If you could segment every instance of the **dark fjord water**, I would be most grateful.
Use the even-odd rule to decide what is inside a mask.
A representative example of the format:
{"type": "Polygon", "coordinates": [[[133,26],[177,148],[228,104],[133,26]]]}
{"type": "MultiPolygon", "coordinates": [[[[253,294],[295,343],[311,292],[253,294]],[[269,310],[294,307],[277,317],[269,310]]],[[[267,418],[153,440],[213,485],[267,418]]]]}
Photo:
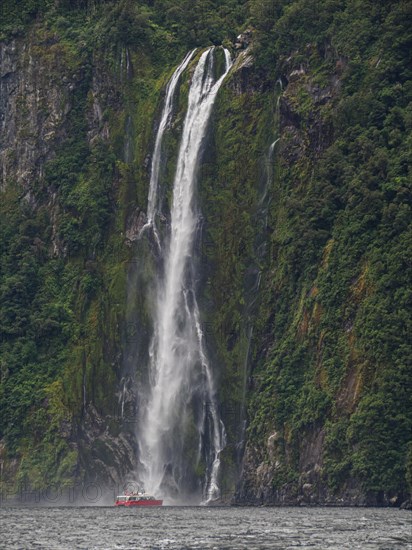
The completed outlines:
{"type": "Polygon", "coordinates": [[[92,550],[159,549],[244,549],[248,550],[309,548],[320,550],[327,549],[361,549],[398,550],[412,549],[412,516],[410,512],[387,509],[309,508],[244,508],[168,507],[149,509],[126,509],[97,507],[77,508],[12,508],[0,507],[0,547],[5,549],[92,550]]]}

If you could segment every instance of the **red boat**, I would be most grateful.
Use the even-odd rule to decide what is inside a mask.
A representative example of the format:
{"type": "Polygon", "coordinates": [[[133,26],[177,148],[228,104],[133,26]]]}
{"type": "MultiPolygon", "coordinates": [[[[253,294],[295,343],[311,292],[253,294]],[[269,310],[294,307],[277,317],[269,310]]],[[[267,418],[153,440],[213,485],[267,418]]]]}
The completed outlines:
{"type": "Polygon", "coordinates": [[[145,493],[133,493],[126,495],[121,495],[116,497],[115,506],[123,506],[127,507],[142,506],[163,506],[163,500],[159,500],[152,496],[145,493]]]}

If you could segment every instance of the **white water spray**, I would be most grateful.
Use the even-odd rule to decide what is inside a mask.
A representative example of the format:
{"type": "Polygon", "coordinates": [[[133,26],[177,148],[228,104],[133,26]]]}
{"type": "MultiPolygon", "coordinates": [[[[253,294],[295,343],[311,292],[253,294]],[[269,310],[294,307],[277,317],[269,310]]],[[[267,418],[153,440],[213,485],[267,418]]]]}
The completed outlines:
{"type": "MultiPolygon", "coordinates": [[[[226,65],[224,74],[216,81],[214,75],[214,48],[210,48],[201,55],[193,75],[175,173],[171,214],[171,234],[165,264],[165,278],[158,287],[154,334],[150,350],[151,388],[145,403],[138,435],[142,468],[141,477],[146,489],[154,493],[176,498],[183,498],[192,492],[199,492],[198,477],[193,472],[194,464],[205,471],[202,489],[204,502],[219,497],[218,479],[220,464],[220,453],[225,444],[225,431],[219,416],[212,373],[205,349],[204,338],[196,296],[193,245],[199,221],[195,203],[195,190],[200,159],[208,125],[217,93],[231,66],[230,53],[224,49],[226,65]]],[[[148,224],[153,222],[157,181],[153,182],[149,196],[148,224]]],[[[159,146],[157,168],[152,169],[152,177],[158,178],[158,169],[160,162],[162,136],[157,135],[159,146]]]]}

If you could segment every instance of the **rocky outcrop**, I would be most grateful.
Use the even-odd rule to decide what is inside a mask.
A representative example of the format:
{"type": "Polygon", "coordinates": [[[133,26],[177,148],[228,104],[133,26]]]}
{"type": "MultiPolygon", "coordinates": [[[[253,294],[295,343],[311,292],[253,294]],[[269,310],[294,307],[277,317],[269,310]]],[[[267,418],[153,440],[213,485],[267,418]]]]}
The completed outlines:
{"type": "Polygon", "coordinates": [[[126,244],[129,246],[138,239],[142,229],[146,222],[147,221],[145,213],[140,210],[140,208],[136,208],[129,217],[126,224],[126,244]]]}
{"type": "Polygon", "coordinates": [[[241,506],[279,505],[284,506],[308,506],[313,505],[336,506],[382,506],[410,508],[410,500],[405,500],[405,496],[390,492],[373,493],[364,491],[359,480],[349,478],[338,492],[330,490],[324,476],[322,455],[324,451],[322,443],[323,435],[322,429],[302,438],[300,445],[299,475],[296,480],[279,482],[279,473],[284,474],[287,470],[284,453],[273,451],[273,438],[276,434],[269,437],[265,448],[256,448],[249,443],[246,448],[241,479],[232,503],[241,506]]]}
{"type": "Polygon", "coordinates": [[[240,51],[236,58],[229,77],[228,83],[235,91],[237,95],[248,94],[255,94],[267,90],[269,85],[267,81],[263,79],[257,70],[254,61],[253,45],[249,45],[246,49],[240,51]]]}
{"type": "Polygon", "coordinates": [[[78,435],[81,442],[79,452],[79,465],[84,473],[84,479],[89,482],[97,482],[104,487],[119,486],[126,478],[129,473],[134,470],[136,466],[135,461],[137,454],[134,437],[127,433],[127,422],[131,428],[136,419],[130,412],[125,410],[121,407],[110,416],[103,417],[92,404],[88,404],[84,418],[81,423],[80,430],[78,435]],[[126,422],[126,430],[120,427],[126,422]]]}
{"type": "Polygon", "coordinates": [[[251,44],[252,40],[252,34],[253,34],[251,29],[248,29],[244,31],[244,32],[237,36],[234,46],[236,50],[246,49],[251,44]]]}
{"type": "MultiPolygon", "coordinates": [[[[299,449],[298,479],[291,481],[279,481],[282,477],[287,477],[287,472],[293,470],[292,449],[285,448],[285,441],[279,433],[275,432],[268,437],[265,449],[248,444],[246,448],[241,481],[235,496],[234,503],[238,505],[283,505],[287,506],[306,505],[328,505],[357,506],[374,505],[378,503],[364,494],[356,480],[349,480],[346,484],[344,490],[337,494],[329,490],[323,476],[323,450],[324,430],[321,428],[301,437],[299,449]]],[[[390,499],[394,495],[387,495],[385,499],[387,505],[391,505],[390,499]]]]}

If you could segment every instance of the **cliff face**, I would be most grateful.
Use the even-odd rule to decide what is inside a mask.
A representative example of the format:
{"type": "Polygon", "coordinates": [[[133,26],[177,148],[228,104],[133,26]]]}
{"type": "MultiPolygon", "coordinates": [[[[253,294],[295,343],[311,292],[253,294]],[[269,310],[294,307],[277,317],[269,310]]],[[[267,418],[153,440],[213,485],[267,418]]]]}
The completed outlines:
{"type": "MultiPolygon", "coordinates": [[[[76,75],[70,75],[70,82],[68,79],[67,70],[58,47],[43,46],[43,57],[40,43],[34,43],[34,33],[30,40],[14,40],[1,46],[1,95],[2,99],[1,112],[1,127],[2,141],[1,160],[3,169],[2,176],[2,184],[3,190],[7,181],[12,181],[28,190],[32,182],[44,175],[44,164],[50,159],[59,143],[64,140],[67,134],[63,124],[70,108],[70,91],[76,84],[76,75]],[[51,80],[49,75],[61,75],[61,80],[57,78],[51,80]]],[[[82,77],[77,74],[77,80],[82,77]]]]}
{"type": "Polygon", "coordinates": [[[74,479],[97,479],[103,483],[116,483],[132,469],[135,453],[132,437],[126,437],[122,430],[116,376],[120,379],[121,355],[118,347],[123,328],[110,302],[118,300],[122,290],[102,291],[106,284],[116,285],[116,274],[112,271],[105,283],[105,270],[122,261],[120,252],[111,252],[110,259],[102,259],[102,246],[113,231],[112,220],[115,198],[121,186],[121,176],[115,169],[112,143],[116,137],[116,130],[109,130],[108,113],[114,118],[125,111],[124,100],[116,80],[127,81],[127,72],[120,59],[114,70],[108,66],[101,52],[89,50],[85,42],[75,44],[42,25],[35,25],[28,29],[27,35],[2,43],[0,47],[1,135],[0,153],[2,172],[2,304],[1,325],[3,436],[1,449],[4,483],[25,482],[38,489],[54,481],[65,484],[74,479]]]}
{"type": "MultiPolygon", "coordinates": [[[[395,22],[402,37],[402,9],[380,7],[381,38],[375,36],[366,14],[359,15],[369,39],[350,36],[345,43],[345,10],[332,24],[329,15],[321,23],[334,31],[300,29],[292,7],[276,14],[277,25],[269,28],[262,4],[257,3],[253,33],[248,31],[231,44],[237,57],[231,74],[219,93],[205,149],[198,189],[202,215],[200,304],[209,354],[217,377],[222,416],[228,439],[223,455],[222,488],[225,500],[240,504],[398,504],[407,497],[412,476],[411,397],[407,311],[411,196],[408,166],[410,135],[408,75],[404,68],[405,40],[393,45],[396,61],[385,46],[395,22]]],[[[144,17],[134,13],[136,36],[124,31],[121,13],[105,12],[92,23],[64,13],[29,25],[26,33],[0,43],[1,275],[1,403],[2,411],[0,454],[4,483],[27,481],[33,488],[91,480],[108,485],[124,482],[135,469],[138,455],[135,430],[138,413],[135,390],[147,359],[150,336],[150,282],[154,272],[147,246],[136,238],[145,219],[150,159],[165,84],[185,51],[171,48],[172,36],[155,25],[156,41],[148,32],[144,17]]],[[[176,117],[166,145],[172,152],[177,148],[188,83],[183,81],[176,117]]],[[[166,226],[173,164],[169,162],[163,199],[166,226]]]]}
{"type": "MultiPolygon", "coordinates": [[[[320,253],[316,254],[321,262],[322,267],[314,266],[314,258],[304,258],[305,249],[313,246],[313,240],[318,241],[319,253],[323,242],[325,246],[323,256],[329,253],[331,226],[320,218],[310,222],[320,228],[303,236],[306,241],[299,244],[303,247],[294,251],[295,259],[303,267],[285,264],[283,256],[288,254],[282,248],[292,242],[301,231],[295,224],[305,223],[305,202],[309,193],[316,195],[310,201],[316,210],[321,207],[322,191],[316,188],[319,183],[311,184],[321,159],[334,140],[333,122],[330,116],[339,104],[343,66],[340,60],[321,85],[315,80],[308,63],[300,63],[297,67],[295,58],[291,57],[284,61],[277,85],[276,130],[275,153],[267,168],[273,179],[270,191],[277,200],[271,207],[271,223],[267,230],[271,232],[272,256],[266,259],[269,264],[263,278],[260,307],[264,312],[269,300],[268,317],[256,336],[249,380],[249,404],[248,411],[251,427],[241,468],[241,477],[234,500],[239,504],[273,504],[277,505],[328,504],[362,505],[368,503],[359,480],[345,479],[345,487],[333,492],[328,484],[325,461],[327,427],[324,422],[330,413],[329,399],[338,399],[322,393],[326,375],[320,373],[322,366],[323,335],[319,329],[322,314],[319,305],[309,306],[305,303],[319,294],[315,273],[325,265],[320,253]],[[311,360],[306,362],[303,355],[296,361],[294,373],[290,373],[290,381],[294,386],[290,394],[290,413],[277,422],[275,408],[283,405],[284,396],[278,396],[275,375],[272,386],[268,381],[273,374],[271,362],[280,354],[277,376],[283,378],[282,369],[288,369],[289,354],[293,356],[298,347],[310,348],[311,360]],[[277,309],[282,293],[288,294],[287,304],[282,307],[289,319],[276,339],[274,328],[281,317],[277,309]],[[293,213],[288,205],[290,200],[295,207],[295,201],[301,202],[299,210],[303,215],[288,222],[293,213]],[[313,271],[306,274],[302,268],[312,264],[313,271]],[[266,408],[261,405],[262,393],[266,395],[266,408]],[[285,348],[286,333],[290,333],[291,340],[285,348]],[[313,392],[314,396],[301,396],[302,391],[313,392]],[[309,397],[305,412],[299,410],[309,397]],[[255,438],[254,430],[260,434],[255,438]]],[[[354,375],[342,380],[339,393],[344,394],[352,412],[359,398],[359,382],[354,375]]],[[[348,411],[340,411],[344,416],[348,411]]]]}
{"type": "Polygon", "coordinates": [[[410,387],[410,372],[404,346],[408,322],[401,312],[407,301],[405,272],[408,253],[402,248],[410,236],[410,226],[400,212],[410,211],[410,196],[405,179],[394,181],[394,144],[376,136],[391,118],[394,107],[385,102],[381,81],[390,87],[399,86],[399,76],[388,75],[385,69],[370,70],[353,85],[353,63],[327,48],[322,51],[307,44],[303,51],[278,61],[281,87],[278,106],[276,154],[271,169],[274,173],[269,227],[270,252],[262,277],[251,355],[247,397],[249,425],[246,446],[235,501],[240,504],[293,504],[398,505],[407,499],[409,491],[404,477],[410,469],[410,445],[406,434],[410,421],[410,401],[405,388],[410,387]],[[319,78],[317,68],[326,62],[330,69],[319,78]],[[387,282],[395,273],[396,282],[390,291],[387,282]],[[372,80],[377,83],[372,94],[367,88],[372,80]],[[391,218],[396,210],[404,221],[391,218]],[[388,186],[397,189],[395,194],[387,193],[388,186]],[[353,127],[359,115],[361,124],[353,127]]]}
{"type": "MultiPolygon", "coordinates": [[[[224,421],[229,433],[229,444],[225,451],[228,488],[235,477],[239,478],[234,502],[241,504],[398,504],[408,497],[405,475],[408,452],[407,426],[410,421],[410,399],[394,379],[402,379],[405,389],[411,382],[403,347],[406,326],[396,312],[403,308],[407,283],[402,271],[408,261],[401,250],[410,228],[401,222],[390,236],[385,233],[390,213],[401,200],[406,214],[409,192],[401,185],[396,198],[383,190],[391,178],[390,144],[371,142],[383,121],[365,122],[366,130],[353,128],[352,113],[348,115],[348,86],[353,87],[353,69],[349,60],[328,49],[323,50],[307,44],[302,52],[279,59],[276,79],[265,79],[257,67],[257,54],[250,49],[239,54],[231,77],[220,96],[202,186],[206,223],[204,253],[206,257],[205,306],[209,306],[209,338],[218,363],[226,366],[220,371],[224,421]],[[395,268],[397,300],[383,281],[395,268]],[[372,328],[378,307],[381,323],[378,333],[372,328]],[[319,78],[319,66],[329,69],[319,78]],[[389,426],[397,426],[395,435],[389,426]]],[[[365,113],[370,106],[369,77],[357,82],[358,111],[365,113]]],[[[373,108],[382,113],[384,106],[377,101],[373,108]]],[[[372,78],[382,78],[378,71],[372,78]]]]}

